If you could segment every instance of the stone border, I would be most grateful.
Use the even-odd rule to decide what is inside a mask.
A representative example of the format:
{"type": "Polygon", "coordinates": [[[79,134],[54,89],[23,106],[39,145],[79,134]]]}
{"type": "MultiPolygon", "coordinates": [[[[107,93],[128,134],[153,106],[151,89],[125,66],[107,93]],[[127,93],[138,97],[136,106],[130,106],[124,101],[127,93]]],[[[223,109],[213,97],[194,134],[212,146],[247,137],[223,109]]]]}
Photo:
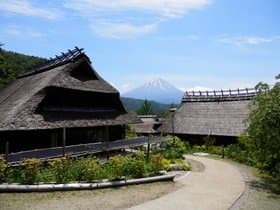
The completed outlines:
{"type": "Polygon", "coordinates": [[[117,187],[129,185],[140,184],[155,182],[162,181],[174,181],[175,175],[160,175],[162,176],[158,176],[143,178],[126,180],[112,181],[96,183],[79,183],[57,184],[43,184],[31,185],[9,184],[1,184],[0,187],[0,193],[3,192],[47,192],[58,191],[79,190],[84,190],[97,189],[113,187],[117,187]]]}

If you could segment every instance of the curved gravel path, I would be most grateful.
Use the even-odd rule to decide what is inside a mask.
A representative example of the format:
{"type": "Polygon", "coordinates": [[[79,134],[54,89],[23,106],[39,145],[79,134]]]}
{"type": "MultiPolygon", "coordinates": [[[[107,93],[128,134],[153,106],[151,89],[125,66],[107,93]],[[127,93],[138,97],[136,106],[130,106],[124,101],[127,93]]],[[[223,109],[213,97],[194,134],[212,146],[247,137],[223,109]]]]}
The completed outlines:
{"type": "Polygon", "coordinates": [[[240,198],[231,206],[230,210],[280,210],[280,195],[273,192],[272,192],[267,183],[264,182],[257,174],[257,169],[246,165],[231,161],[232,160],[224,160],[226,161],[233,165],[237,167],[243,177],[244,180],[246,184],[246,187],[244,192],[240,198]]]}
{"type": "Polygon", "coordinates": [[[245,189],[245,184],[241,175],[237,168],[230,164],[223,161],[201,157],[186,155],[187,160],[190,162],[194,161],[202,163],[199,167],[197,163],[195,170],[189,174],[189,175],[179,179],[178,182],[182,183],[184,186],[176,191],[172,192],[157,199],[129,208],[129,210],[144,210],[148,209],[173,210],[185,209],[196,210],[220,210],[229,209],[232,205],[242,194],[245,189]]]}

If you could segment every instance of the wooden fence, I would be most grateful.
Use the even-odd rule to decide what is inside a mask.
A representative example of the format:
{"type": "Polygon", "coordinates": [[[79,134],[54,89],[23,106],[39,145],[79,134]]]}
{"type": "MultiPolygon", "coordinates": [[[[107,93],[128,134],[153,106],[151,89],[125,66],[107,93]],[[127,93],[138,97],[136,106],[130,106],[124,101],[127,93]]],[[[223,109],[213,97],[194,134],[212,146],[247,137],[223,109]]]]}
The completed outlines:
{"type": "Polygon", "coordinates": [[[62,147],[56,147],[41,149],[32,150],[19,152],[15,153],[11,153],[6,156],[8,164],[15,164],[20,162],[24,159],[29,158],[37,158],[42,160],[46,160],[59,157],[66,156],[78,156],[90,154],[95,154],[117,150],[131,148],[139,146],[146,144],[160,143],[166,141],[166,137],[140,137],[136,138],[130,139],[125,139],[113,141],[103,142],[90,143],[86,144],[73,145],[62,147]]]}

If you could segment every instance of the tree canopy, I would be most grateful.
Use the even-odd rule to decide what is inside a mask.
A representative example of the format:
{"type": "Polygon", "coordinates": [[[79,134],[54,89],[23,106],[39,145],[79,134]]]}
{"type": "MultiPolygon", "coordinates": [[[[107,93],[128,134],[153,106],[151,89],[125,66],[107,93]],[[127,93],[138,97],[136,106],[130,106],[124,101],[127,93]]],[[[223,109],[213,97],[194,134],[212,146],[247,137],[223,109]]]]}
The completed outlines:
{"type": "Polygon", "coordinates": [[[154,114],[151,103],[147,100],[145,99],[143,103],[139,109],[137,110],[137,114],[142,115],[149,115],[154,114]]]}
{"type": "MultiPolygon", "coordinates": [[[[251,111],[247,120],[248,125],[249,125],[247,130],[248,138],[243,142],[251,152],[253,158],[259,168],[270,173],[274,177],[280,180],[280,83],[276,81],[276,84],[269,90],[266,88],[269,86],[261,84],[259,87],[267,90],[256,96],[252,102],[250,107],[251,111]]],[[[280,80],[279,75],[275,78],[280,80]]]]}
{"type": "Polygon", "coordinates": [[[46,61],[46,59],[41,58],[32,56],[28,56],[23,54],[7,51],[1,48],[4,45],[0,43],[0,89],[1,89],[16,79],[17,76],[21,73],[25,71],[30,70],[46,61]]]}

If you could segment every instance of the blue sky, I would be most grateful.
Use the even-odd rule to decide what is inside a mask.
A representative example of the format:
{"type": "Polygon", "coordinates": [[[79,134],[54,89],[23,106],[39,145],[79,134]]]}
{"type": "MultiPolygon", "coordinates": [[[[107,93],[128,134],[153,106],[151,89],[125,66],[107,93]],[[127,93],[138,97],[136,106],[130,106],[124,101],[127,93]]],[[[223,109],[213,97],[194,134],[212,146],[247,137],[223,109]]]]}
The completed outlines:
{"type": "Polygon", "coordinates": [[[95,69],[107,80],[122,92],[138,86],[149,80],[156,78],[163,78],[179,88],[185,90],[195,88],[205,89],[203,88],[215,89],[251,87],[261,80],[274,85],[274,77],[280,73],[280,25],[279,0],[132,0],[64,0],[60,1],[22,0],[0,0],[0,42],[5,44],[4,49],[48,58],[75,46],[83,47],[90,58],[95,69]]]}

